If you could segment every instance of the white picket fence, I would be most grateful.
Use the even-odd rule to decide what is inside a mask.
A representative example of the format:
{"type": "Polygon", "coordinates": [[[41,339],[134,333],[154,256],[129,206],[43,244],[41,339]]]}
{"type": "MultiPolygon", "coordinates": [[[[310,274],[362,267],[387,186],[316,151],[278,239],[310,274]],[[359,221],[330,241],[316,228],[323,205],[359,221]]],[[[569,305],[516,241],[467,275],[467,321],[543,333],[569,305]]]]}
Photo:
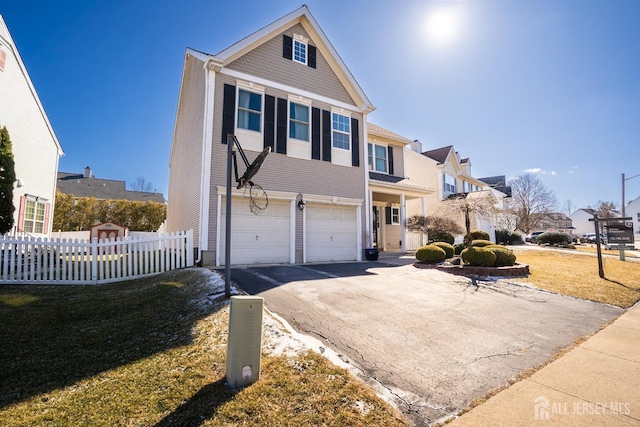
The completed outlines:
{"type": "Polygon", "coordinates": [[[169,271],[194,266],[193,235],[192,230],[182,232],[166,233],[142,237],[128,237],[106,240],[54,239],[6,236],[0,236],[0,284],[97,284],[128,280],[169,271]]]}

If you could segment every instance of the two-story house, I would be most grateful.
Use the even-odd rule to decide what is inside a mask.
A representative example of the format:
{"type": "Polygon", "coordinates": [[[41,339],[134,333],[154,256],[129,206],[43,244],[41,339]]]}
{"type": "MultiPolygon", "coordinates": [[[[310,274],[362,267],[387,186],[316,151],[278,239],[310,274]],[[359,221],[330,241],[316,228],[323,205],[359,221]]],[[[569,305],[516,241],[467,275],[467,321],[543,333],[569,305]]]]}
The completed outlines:
{"type": "Polygon", "coordinates": [[[15,165],[16,179],[13,194],[13,204],[16,209],[14,215],[14,234],[41,237],[50,235],[52,226],[51,219],[55,202],[56,180],[59,159],[64,153],[42,105],[16,46],[1,15],[0,17],[0,127],[6,127],[10,135],[15,165]]]}
{"type": "Polygon", "coordinates": [[[186,51],[170,157],[167,230],[193,229],[200,260],[205,265],[221,265],[224,261],[225,244],[226,198],[231,196],[231,260],[232,264],[293,263],[340,260],[361,260],[367,234],[369,214],[365,200],[367,180],[367,115],[375,109],[305,5],[216,54],[210,54],[191,49],[186,51]],[[230,133],[236,136],[249,161],[253,161],[265,147],[272,149],[253,181],[264,189],[268,197],[268,205],[260,215],[253,215],[243,189],[226,193],[227,137],[230,133]]]}
{"type": "MultiPolygon", "coordinates": [[[[426,187],[436,190],[423,201],[409,200],[407,204],[409,215],[431,215],[448,217],[455,220],[464,228],[464,217],[462,213],[453,211],[445,201],[450,197],[455,196],[468,198],[470,204],[491,206],[491,211],[477,209],[470,217],[472,230],[482,230],[487,232],[491,238],[495,239],[495,230],[501,226],[500,216],[495,214],[504,209],[506,196],[500,189],[472,176],[470,159],[461,157],[452,145],[422,152],[422,146],[417,140],[406,147],[405,152],[407,170],[406,174],[408,178],[426,187]]],[[[464,236],[458,235],[456,240],[460,242],[464,236]]]]}

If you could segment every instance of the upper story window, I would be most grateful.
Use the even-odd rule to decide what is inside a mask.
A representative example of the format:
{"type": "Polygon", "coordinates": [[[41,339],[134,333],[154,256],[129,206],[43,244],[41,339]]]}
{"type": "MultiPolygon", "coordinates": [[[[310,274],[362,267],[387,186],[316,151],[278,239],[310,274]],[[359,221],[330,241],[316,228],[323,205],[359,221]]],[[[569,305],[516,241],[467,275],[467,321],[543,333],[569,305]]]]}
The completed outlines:
{"type": "Polygon", "coordinates": [[[305,141],[309,141],[309,127],[310,119],[309,106],[290,102],[289,127],[289,137],[299,140],[305,141]]]}
{"type": "Polygon", "coordinates": [[[369,170],[379,172],[388,173],[387,152],[387,147],[380,145],[368,143],[368,156],[369,170]]]}
{"type": "Polygon", "coordinates": [[[450,193],[456,193],[456,180],[454,176],[445,173],[444,176],[444,191],[450,193]]]}
{"type": "Polygon", "coordinates": [[[262,99],[262,95],[240,89],[238,97],[238,103],[237,126],[238,128],[261,132],[262,99]]]}
{"type": "Polygon", "coordinates": [[[332,115],[332,135],[333,147],[348,150],[350,149],[350,118],[347,116],[339,114],[334,112],[332,115]]]}
{"type": "Polygon", "coordinates": [[[24,215],[23,231],[27,233],[44,233],[45,211],[45,203],[30,199],[27,199],[25,204],[24,215]]]}
{"type": "Polygon", "coordinates": [[[293,60],[301,63],[307,65],[307,43],[300,40],[294,39],[293,42],[293,60]]]}

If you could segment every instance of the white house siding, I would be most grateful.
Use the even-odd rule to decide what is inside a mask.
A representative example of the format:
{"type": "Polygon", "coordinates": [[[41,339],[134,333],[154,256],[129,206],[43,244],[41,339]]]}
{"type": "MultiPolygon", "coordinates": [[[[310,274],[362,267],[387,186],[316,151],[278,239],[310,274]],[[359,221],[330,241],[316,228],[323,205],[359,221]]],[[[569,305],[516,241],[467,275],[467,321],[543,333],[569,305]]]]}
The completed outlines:
{"type": "MultiPolygon", "coordinates": [[[[406,172],[407,178],[427,188],[434,189],[436,193],[426,196],[427,210],[431,206],[439,203],[441,191],[439,189],[438,169],[437,162],[408,148],[404,148],[404,153],[406,172]]],[[[409,199],[406,201],[407,211],[407,218],[416,215],[423,215],[422,199],[409,199]]]]}
{"type": "Polygon", "coordinates": [[[572,221],[572,224],[574,228],[574,234],[578,236],[588,233],[593,233],[595,229],[593,221],[589,221],[589,219],[593,218],[593,215],[581,209],[579,209],[570,215],[569,217],[572,221]]]}
{"type": "Polygon", "coordinates": [[[625,208],[625,216],[632,218],[634,231],[635,234],[636,244],[640,244],[640,196],[627,205],[625,208]]]}
{"type": "Polygon", "coordinates": [[[205,91],[205,76],[204,63],[191,55],[185,63],[181,93],[178,109],[170,157],[168,194],[167,231],[175,231],[193,229],[195,246],[199,240],[199,222],[201,182],[205,91]]]}
{"type": "Polygon", "coordinates": [[[0,72],[0,127],[6,126],[11,138],[15,164],[16,178],[23,182],[21,187],[14,186],[13,203],[16,209],[14,214],[15,224],[18,225],[21,197],[27,194],[31,197],[37,197],[41,203],[44,199],[49,205],[49,214],[44,235],[51,235],[59,155],[63,153],[32,83],[2,17],[0,15],[0,48],[7,54],[4,70],[0,72]]]}

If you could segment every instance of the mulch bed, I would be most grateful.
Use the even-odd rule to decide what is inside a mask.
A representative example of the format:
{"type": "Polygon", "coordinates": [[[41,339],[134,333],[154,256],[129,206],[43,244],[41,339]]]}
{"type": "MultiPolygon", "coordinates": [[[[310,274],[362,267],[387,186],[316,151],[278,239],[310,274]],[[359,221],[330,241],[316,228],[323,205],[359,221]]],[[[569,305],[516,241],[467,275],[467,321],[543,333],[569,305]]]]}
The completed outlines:
{"type": "Polygon", "coordinates": [[[418,262],[412,264],[417,268],[424,268],[437,269],[448,273],[466,276],[487,276],[510,277],[521,277],[529,275],[529,266],[526,264],[517,264],[513,266],[501,267],[486,267],[453,265],[444,263],[436,264],[430,264],[418,262]]]}

